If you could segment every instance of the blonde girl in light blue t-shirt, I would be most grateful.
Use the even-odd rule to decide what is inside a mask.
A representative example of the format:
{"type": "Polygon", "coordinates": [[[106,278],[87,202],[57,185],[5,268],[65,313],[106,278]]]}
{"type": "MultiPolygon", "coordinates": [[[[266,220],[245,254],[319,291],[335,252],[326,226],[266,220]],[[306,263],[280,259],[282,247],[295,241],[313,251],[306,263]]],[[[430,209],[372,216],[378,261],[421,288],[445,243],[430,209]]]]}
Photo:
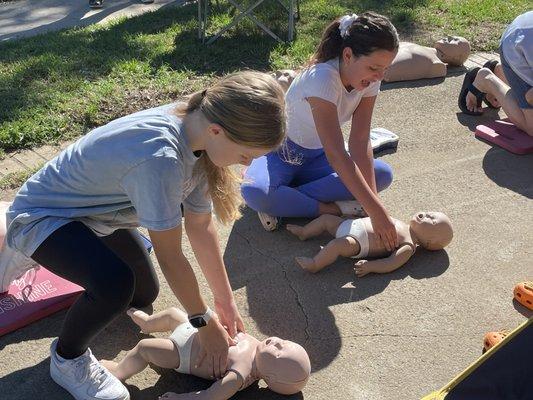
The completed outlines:
{"type": "Polygon", "coordinates": [[[90,342],[116,317],[131,307],[149,306],[158,295],[159,286],[154,268],[135,228],[141,226],[148,230],[161,269],[170,287],[189,315],[191,323],[198,328],[203,351],[195,362],[206,363],[214,378],[219,378],[226,370],[228,347],[238,331],[244,331],[243,322],[236,306],[220,250],[216,228],[211,213],[211,203],[220,222],[229,223],[240,216],[239,177],[228,167],[233,164],[249,165],[252,160],[278,147],[285,137],[285,116],[283,91],[275,79],[264,73],[248,71],[228,76],[207,89],[192,95],[187,103],[166,105],[123,117],[88,133],[51,160],[22,186],[7,213],[7,229],[5,242],[0,254],[0,285],[5,287],[36,262],[58,275],[82,286],[85,290],[69,310],[58,338],[52,342],[50,368],[51,378],[77,399],[126,400],[130,398],[126,387],[98,362],[89,349],[90,342]],[[183,226],[198,262],[213,293],[215,316],[201,295],[195,275],[181,248],[183,230],[183,226]]]}

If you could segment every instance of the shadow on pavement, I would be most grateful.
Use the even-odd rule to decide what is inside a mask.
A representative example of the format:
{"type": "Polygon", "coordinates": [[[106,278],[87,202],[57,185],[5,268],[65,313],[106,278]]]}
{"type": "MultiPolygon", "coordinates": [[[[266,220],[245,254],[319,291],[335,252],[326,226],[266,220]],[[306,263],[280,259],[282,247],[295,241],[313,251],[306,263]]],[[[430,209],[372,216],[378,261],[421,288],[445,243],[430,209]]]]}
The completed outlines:
{"type": "Polygon", "coordinates": [[[528,318],[528,319],[533,317],[533,310],[530,310],[524,306],[514,299],[513,300],[513,306],[515,309],[517,311],[525,317],[528,318]]]}
{"type": "Polygon", "coordinates": [[[478,116],[470,115],[465,114],[460,111],[458,105],[456,114],[458,122],[462,125],[468,128],[471,132],[475,132],[477,126],[500,118],[498,110],[485,107],[483,115],[478,116]]]}
{"type": "Polygon", "coordinates": [[[411,80],[407,81],[389,82],[383,82],[380,89],[382,91],[405,88],[418,88],[437,85],[441,84],[445,80],[444,76],[439,78],[425,79],[411,80]]]}
{"type": "MultiPolygon", "coordinates": [[[[369,275],[362,278],[356,278],[353,269],[353,260],[342,259],[314,276],[304,271],[294,263],[294,256],[313,256],[321,246],[331,239],[323,237],[303,242],[299,241],[282,227],[276,232],[267,232],[262,228],[255,212],[247,208],[242,218],[235,223],[229,237],[224,257],[231,285],[234,291],[245,287],[249,307],[248,312],[260,331],[266,336],[273,335],[300,343],[305,346],[311,358],[313,373],[326,367],[338,356],[342,339],[330,307],[341,304],[358,302],[383,291],[391,281],[410,276],[415,279],[427,279],[438,276],[445,272],[449,265],[449,258],[445,251],[430,252],[420,249],[408,264],[392,273],[381,275],[369,275]]],[[[295,223],[303,223],[302,219],[295,223]]]]}
{"type": "MultiPolygon", "coordinates": [[[[166,392],[185,393],[207,389],[213,382],[189,375],[183,375],[171,370],[151,366],[160,376],[158,381],[153,386],[146,389],[140,390],[136,386],[127,385],[132,400],[154,400],[166,392]]],[[[249,387],[231,397],[231,400],[248,400],[252,399],[257,400],[299,400],[304,398],[302,392],[291,396],[283,396],[275,393],[266,388],[260,388],[256,382],[249,387]]]]}
{"type": "Polygon", "coordinates": [[[533,176],[532,172],[533,160],[533,154],[527,155],[516,155],[498,147],[493,147],[488,150],[483,159],[482,166],[486,176],[500,186],[509,189],[530,199],[533,199],[533,176]]]}

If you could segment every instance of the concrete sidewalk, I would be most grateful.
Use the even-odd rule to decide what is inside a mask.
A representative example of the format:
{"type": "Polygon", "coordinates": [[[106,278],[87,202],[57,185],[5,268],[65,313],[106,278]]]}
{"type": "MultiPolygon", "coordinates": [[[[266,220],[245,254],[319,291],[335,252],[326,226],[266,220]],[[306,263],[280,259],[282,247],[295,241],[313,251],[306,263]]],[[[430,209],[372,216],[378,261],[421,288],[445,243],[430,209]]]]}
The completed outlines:
{"type": "Polygon", "coordinates": [[[154,11],[165,6],[181,4],[186,0],[156,0],[151,4],[144,4],[135,0],[104,0],[104,8],[96,10],[89,9],[88,0],[17,0],[9,3],[0,3],[0,41],[12,40],[16,38],[27,37],[50,31],[79,26],[85,26],[97,23],[103,23],[115,18],[138,15],[147,12],[154,11]]]}
{"type": "MultiPolygon", "coordinates": [[[[390,129],[401,137],[397,152],[381,157],[392,166],[395,174],[393,185],[381,195],[392,216],[406,220],[417,210],[442,210],[454,221],[455,239],[445,251],[431,252],[419,251],[407,265],[390,274],[355,278],[350,261],[345,259],[316,275],[305,274],[294,262],[294,255],[313,255],[328,238],[300,242],[282,229],[275,232],[264,231],[254,213],[247,209],[243,218],[230,227],[220,227],[221,245],[235,297],[249,333],[261,338],[274,335],[298,341],[307,348],[312,360],[313,374],[303,394],[287,398],[314,400],[413,400],[441,387],[475,360],[481,353],[483,335],[490,330],[515,327],[533,314],[512,300],[512,289],[517,282],[533,278],[533,252],[531,244],[533,220],[533,156],[517,156],[475,139],[473,133],[476,124],[499,116],[493,110],[482,117],[465,116],[458,112],[456,98],[461,86],[464,70],[451,70],[447,78],[385,85],[378,99],[373,124],[390,129]]],[[[64,311],[0,338],[0,398],[10,400],[24,400],[44,397],[48,400],[61,400],[71,398],[50,379],[48,370],[49,344],[60,332],[64,311]]],[[[132,399],[148,400],[168,391],[183,392],[207,388],[208,382],[157,368],[149,368],[128,381],[132,399]]],[[[126,316],[121,316],[99,335],[91,348],[98,358],[119,359],[143,337],[126,316]]],[[[0,162],[0,173],[5,174],[33,166],[53,156],[60,148],[45,147],[27,152],[16,152],[0,162]]],[[[233,399],[286,399],[261,387],[252,386],[233,399]]],[[[153,307],[157,311],[178,303],[160,273],[161,293],[153,307]]],[[[213,298],[185,239],[185,253],[195,269],[203,292],[210,303],[213,298]]],[[[481,65],[489,55],[477,54],[468,62],[481,65]]],[[[0,193],[0,200],[11,200],[15,191],[0,193]]]]}

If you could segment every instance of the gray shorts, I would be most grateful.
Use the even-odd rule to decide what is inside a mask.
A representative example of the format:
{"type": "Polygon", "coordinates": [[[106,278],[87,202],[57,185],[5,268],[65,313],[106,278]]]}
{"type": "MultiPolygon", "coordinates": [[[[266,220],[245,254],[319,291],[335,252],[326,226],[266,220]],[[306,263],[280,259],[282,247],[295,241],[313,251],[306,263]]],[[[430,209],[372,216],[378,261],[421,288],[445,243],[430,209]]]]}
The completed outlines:
{"type": "Polygon", "coordinates": [[[505,58],[502,50],[500,47],[500,57],[503,70],[505,76],[512,90],[512,93],[517,101],[520,108],[523,109],[532,109],[533,105],[530,105],[527,101],[525,95],[532,88],[529,84],[525,82],[514,72],[505,58]]]}

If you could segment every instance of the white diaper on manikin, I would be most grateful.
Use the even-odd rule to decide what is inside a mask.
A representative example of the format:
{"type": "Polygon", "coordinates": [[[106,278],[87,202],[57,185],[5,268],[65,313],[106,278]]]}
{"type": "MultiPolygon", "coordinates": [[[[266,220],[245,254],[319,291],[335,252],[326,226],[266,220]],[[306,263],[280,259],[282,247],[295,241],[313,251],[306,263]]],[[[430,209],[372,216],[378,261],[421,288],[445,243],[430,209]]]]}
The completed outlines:
{"type": "Polygon", "coordinates": [[[177,347],[180,359],[180,364],[176,371],[185,374],[190,374],[191,357],[192,347],[194,336],[198,331],[197,329],[192,326],[189,322],[185,322],[187,323],[180,324],[172,333],[169,338],[173,341],[176,346],[177,347]]]}
{"type": "Polygon", "coordinates": [[[339,226],[336,232],[336,238],[342,238],[340,237],[350,236],[354,238],[359,243],[360,247],[360,252],[356,255],[355,255],[350,258],[362,258],[367,256],[369,251],[369,241],[364,217],[360,219],[348,219],[342,222],[339,226]]]}

